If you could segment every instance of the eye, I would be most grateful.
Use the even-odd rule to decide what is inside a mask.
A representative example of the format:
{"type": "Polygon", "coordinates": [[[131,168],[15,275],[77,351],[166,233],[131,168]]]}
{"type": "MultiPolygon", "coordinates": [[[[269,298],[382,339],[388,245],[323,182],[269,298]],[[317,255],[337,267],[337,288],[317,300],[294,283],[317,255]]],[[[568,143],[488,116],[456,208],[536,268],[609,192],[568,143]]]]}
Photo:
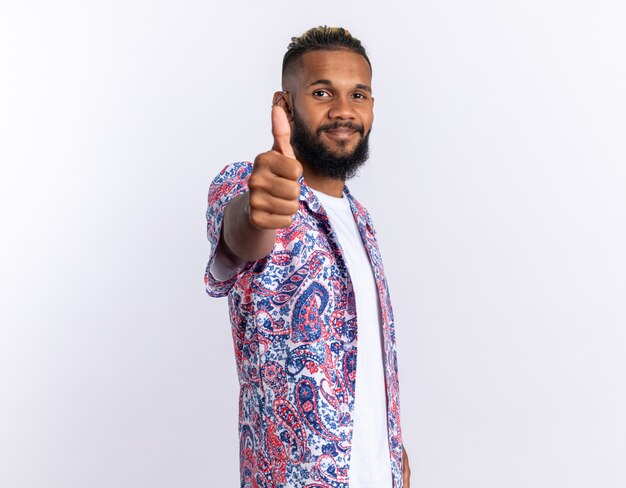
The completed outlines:
{"type": "Polygon", "coordinates": [[[367,99],[367,97],[364,93],[358,92],[357,92],[353,94],[353,96],[354,98],[363,100],[367,99]]]}
{"type": "Polygon", "coordinates": [[[331,96],[324,90],[317,90],[312,93],[314,97],[326,97],[331,96]]]}

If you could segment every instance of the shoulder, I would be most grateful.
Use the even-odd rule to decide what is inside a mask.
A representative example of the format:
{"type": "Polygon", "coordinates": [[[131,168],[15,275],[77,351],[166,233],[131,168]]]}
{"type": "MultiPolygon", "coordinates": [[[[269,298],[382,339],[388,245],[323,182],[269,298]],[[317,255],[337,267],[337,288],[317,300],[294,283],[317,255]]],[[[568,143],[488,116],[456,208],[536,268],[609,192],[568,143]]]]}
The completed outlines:
{"type": "Polygon", "coordinates": [[[211,183],[209,190],[209,205],[212,205],[223,198],[241,193],[247,190],[247,183],[252,171],[252,163],[247,161],[230,163],[221,170],[211,183]]]}
{"type": "Polygon", "coordinates": [[[236,162],[226,165],[213,180],[212,185],[219,184],[229,181],[234,181],[247,180],[252,170],[253,163],[247,161],[240,162],[236,162]]]}

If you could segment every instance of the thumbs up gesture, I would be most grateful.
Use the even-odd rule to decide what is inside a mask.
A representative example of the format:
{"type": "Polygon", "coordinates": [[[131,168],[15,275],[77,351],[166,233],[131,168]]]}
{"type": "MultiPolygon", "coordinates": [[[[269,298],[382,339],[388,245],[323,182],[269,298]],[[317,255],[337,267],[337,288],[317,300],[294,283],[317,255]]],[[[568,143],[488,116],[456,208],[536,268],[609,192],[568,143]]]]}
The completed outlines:
{"type": "Polygon", "coordinates": [[[272,124],[273,146],[270,151],[260,154],[256,157],[251,175],[248,182],[249,192],[249,219],[254,226],[260,229],[276,229],[288,227],[291,223],[299,207],[300,184],[298,180],[303,172],[302,164],[297,161],[290,143],[291,130],[285,109],[277,104],[272,107],[272,124]]]}

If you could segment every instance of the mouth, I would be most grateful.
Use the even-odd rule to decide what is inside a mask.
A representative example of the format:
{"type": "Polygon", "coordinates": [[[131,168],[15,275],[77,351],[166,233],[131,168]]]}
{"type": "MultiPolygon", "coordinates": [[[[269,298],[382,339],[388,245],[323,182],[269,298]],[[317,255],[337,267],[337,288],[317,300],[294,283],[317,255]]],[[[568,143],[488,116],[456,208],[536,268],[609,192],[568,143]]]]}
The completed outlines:
{"type": "Polygon", "coordinates": [[[337,128],[324,130],[324,133],[328,136],[334,139],[340,140],[344,140],[349,139],[356,134],[359,134],[359,132],[353,129],[345,127],[341,127],[337,128]]]}

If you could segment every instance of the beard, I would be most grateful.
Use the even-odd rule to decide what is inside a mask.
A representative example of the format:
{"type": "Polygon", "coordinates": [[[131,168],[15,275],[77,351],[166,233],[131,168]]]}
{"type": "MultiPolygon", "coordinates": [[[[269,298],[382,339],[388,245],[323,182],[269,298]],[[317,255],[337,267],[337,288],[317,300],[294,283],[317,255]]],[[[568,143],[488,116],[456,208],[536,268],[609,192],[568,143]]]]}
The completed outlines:
{"type": "MultiPolygon", "coordinates": [[[[357,171],[369,157],[369,137],[371,130],[365,135],[363,126],[349,122],[336,122],[325,124],[319,127],[314,134],[310,132],[294,109],[291,142],[298,158],[314,171],[323,176],[344,181],[356,175],[357,171]],[[342,153],[336,154],[329,149],[320,138],[323,131],[344,127],[346,127],[360,133],[361,137],[355,148],[351,152],[346,154],[342,153]]],[[[348,141],[340,141],[341,148],[347,146],[348,141]]]]}

